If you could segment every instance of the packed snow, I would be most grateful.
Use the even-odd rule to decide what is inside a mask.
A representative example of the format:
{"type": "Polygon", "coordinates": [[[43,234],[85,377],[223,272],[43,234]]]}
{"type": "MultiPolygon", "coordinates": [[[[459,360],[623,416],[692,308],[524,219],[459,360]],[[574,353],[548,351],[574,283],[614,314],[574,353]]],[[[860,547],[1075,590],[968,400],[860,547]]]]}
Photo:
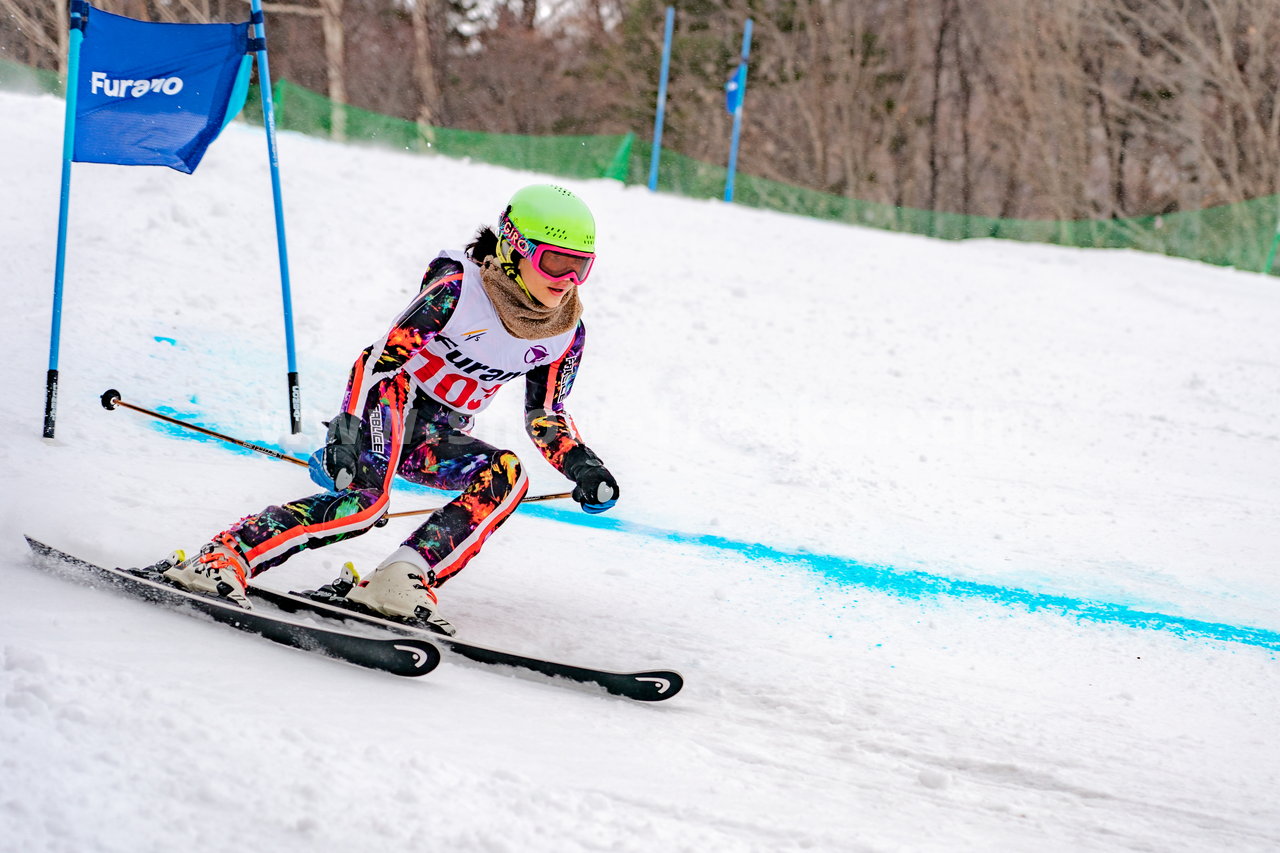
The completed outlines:
{"type": "MultiPolygon", "coordinates": [[[[0,92],[0,229],[4,235],[0,497],[0,851],[633,851],[1274,850],[1280,847],[1280,660],[1280,284],[1266,277],[1151,255],[983,241],[945,243],[591,181],[567,182],[597,213],[600,260],[583,294],[588,347],[569,410],[623,487],[616,510],[594,520],[566,501],[523,507],[441,594],[443,612],[473,642],[611,669],[678,668],[687,687],[666,703],[635,703],[585,687],[447,659],[430,676],[406,680],[333,662],[53,575],[31,558],[21,534],[110,566],[148,564],[176,547],[193,549],[244,514],[315,491],[302,469],[98,405],[102,392],[302,456],[320,443],[356,354],[387,329],[439,249],[459,247],[535,174],[281,134],[280,151],[306,432],[288,434],[282,311],[263,130],[231,125],[195,173],[78,164],[73,168],[57,440],[40,439],[59,196],[62,101],[0,92]]],[[[278,589],[323,583],[348,559],[367,570],[400,543],[415,522],[402,519],[358,538],[299,556],[259,580],[278,589]]],[[[568,487],[523,436],[519,389],[508,389],[482,419],[475,434],[520,452],[540,493],[568,487]]],[[[433,506],[448,496],[404,487],[393,510],[433,506]]]]}

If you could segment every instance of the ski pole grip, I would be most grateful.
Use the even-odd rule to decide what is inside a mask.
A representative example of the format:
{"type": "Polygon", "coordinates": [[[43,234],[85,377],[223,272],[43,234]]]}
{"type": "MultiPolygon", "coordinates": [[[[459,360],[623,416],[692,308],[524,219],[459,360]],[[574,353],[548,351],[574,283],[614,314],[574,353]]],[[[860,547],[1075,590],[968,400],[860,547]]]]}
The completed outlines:
{"type": "Polygon", "coordinates": [[[120,394],[118,390],[110,389],[103,393],[101,400],[102,406],[108,410],[115,410],[117,402],[120,402],[120,394]]]}

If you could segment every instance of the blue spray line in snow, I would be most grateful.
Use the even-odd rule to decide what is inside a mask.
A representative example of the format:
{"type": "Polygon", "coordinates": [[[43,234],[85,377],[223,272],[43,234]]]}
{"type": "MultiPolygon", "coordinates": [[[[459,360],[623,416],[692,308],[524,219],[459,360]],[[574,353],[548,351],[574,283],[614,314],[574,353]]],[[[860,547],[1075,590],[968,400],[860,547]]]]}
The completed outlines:
{"type": "MultiPolygon", "coordinates": [[[[1280,631],[1214,622],[1142,610],[1123,604],[1065,596],[948,577],[915,570],[904,570],[867,564],[846,557],[780,549],[770,545],[740,541],[721,536],[683,532],[541,504],[526,504],[519,509],[522,513],[562,523],[731,554],[743,558],[800,567],[838,584],[860,587],[904,599],[918,600],[941,597],[979,600],[1029,612],[1049,612],[1083,621],[1168,632],[1188,640],[1232,642],[1280,651],[1280,631]]],[[[158,421],[152,427],[176,438],[212,442],[240,454],[253,455],[253,452],[158,421]]],[[[452,494],[397,479],[397,488],[406,492],[434,496],[452,494]]],[[[167,407],[157,411],[194,424],[195,414],[178,412],[167,407]]],[[[285,448],[258,441],[258,445],[287,454],[285,448]]]]}

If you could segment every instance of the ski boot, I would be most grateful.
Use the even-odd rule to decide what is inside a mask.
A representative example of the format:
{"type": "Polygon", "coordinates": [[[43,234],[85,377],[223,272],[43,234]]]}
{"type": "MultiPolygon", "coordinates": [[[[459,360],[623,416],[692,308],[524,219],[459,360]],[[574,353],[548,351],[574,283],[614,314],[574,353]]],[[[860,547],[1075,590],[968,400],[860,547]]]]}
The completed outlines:
{"type": "Polygon", "coordinates": [[[434,573],[412,549],[403,548],[394,553],[365,579],[361,579],[351,563],[344,564],[340,577],[316,590],[302,593],[313,599],[450,636],[456,634],[456,628],[439,614],[437,597],[434,588],[434,573]]]}
{"type": "Polygon", "coordinates": [[[153,567],[163,579],[189,590],[225,598],[244,609],[253,609],[247,597],[248,575],[249,568],[234,539],[229,533],[224,532],[203,547],[195,557],[188,561],[182,551],[178,551],[153,567]]]}

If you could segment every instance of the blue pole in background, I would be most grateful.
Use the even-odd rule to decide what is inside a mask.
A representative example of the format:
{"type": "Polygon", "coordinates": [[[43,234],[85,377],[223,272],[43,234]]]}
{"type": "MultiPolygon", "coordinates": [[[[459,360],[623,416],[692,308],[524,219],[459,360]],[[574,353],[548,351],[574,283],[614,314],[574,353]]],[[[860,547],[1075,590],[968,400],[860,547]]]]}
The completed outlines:
{"type": "Polygon", "coordinates": [[[251,0],[252,21],[258,44],[256,53],[259,75],[259,84],[268,149],[272,185],[283,304],[288,370],[288,389],[291,432],[298,435],[302,429],[300,398],[293,326],[291,291],[275,129],[275,119],[266,46],[265,20],[259,0],[251,0]]]}
{"type": "Polygon", "coordinates": [[[736,166],[742,111],[747,79],[747,69],[753,22],[749,17],[746,21],[741,53],[740,64],[736,73],[737,85],[731,143],[724,199],[727,203],[733,201],[736,166]]]}
{"type": "Polygon", "coordinates": [[[659,84],[648,188],[652,191],[656,191],[658,179],[666,96],[674,23],[674,7],[668,6],[666,10],[664,43],[659,84]]]}
{"type": "Polygon", "coordinates": [[[58,369],[60,346],[60,331],[70,196],[71,167],[74,147],[80,56],[86,21],[87,6],[71,3],[69,55],[66,89],[60,203],[58,226],[49,361],[46,382],[46,394],[43,429],[43,438],[53,439],[55,435],[58,389],[58,369]]]}

